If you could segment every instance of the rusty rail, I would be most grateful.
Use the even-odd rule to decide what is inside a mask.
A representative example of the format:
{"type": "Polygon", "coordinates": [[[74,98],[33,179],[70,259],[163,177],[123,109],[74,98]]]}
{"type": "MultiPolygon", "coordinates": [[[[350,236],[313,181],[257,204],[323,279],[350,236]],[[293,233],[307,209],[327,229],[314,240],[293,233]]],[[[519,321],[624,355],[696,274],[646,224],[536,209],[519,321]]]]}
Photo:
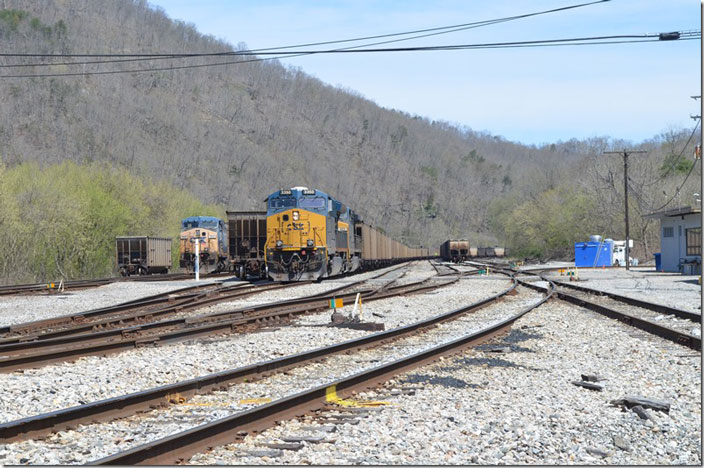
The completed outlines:
{"type": "Polygon", "coordinates": [[[456,340],[433,347],[427,350],[378,367],[366,370],[356,374],[255,408],[175,434],[93,462],[90,464],[103,465],[165,464],[185,463],[194,454],[215,446],[227,444],[240,440],[246,432],[260,431],[273,425],[275,421],[285,420],[325,406],[329,394],[333,391],[340,397],[348,397],[356,392],[375,387],[395,376],[433,362],[441,357],[455,354],[469,347],[474,346],[508,330],[515,321],[547,300],[551,295],[549,291],[545,298],[535,304],[525,308],[512,317],[456,340]]]}
{"type": "Polygon", "coordinates": [[[354,287],[365,280],[360,280],[315,295],[200,316],[174,319],[108,330],[40,340],[6,344],[0,347],[0,372],[5,372],[70,360],[89,355],[105,355],[145,346],[156,346],[218,333],[229,333],[243,331],[255,327],[287,321],[295,315],[321,311],[329,308],[329,300],[335,296],[349,302],[360,292],[367,301],[428,290],[449,284],[421,286],[425,281],[392,287],[379,294],[371,295],[369,289],[339,295],[335,292],[354,287]]]}
{"type": "Polygon", "coordinates": [[[495,302],[516,289],[515,280],[511,287],[495,295],[472,304],[410,325],[368,335],[355,339],[297,354],[212,374],[182,382],[60,410],[49,413],[0,424],[0,441],[7,442],[26,439],[45,435],[50,432],[74,427],[78,424],[96,421],[104,421],[126,416],[155,407],[169,404],[169,397],[176,394],[186,398],[220,389],[235,383],[254,380],[275,372],[282,372],[332,355],[375,346],[385,342],[407,336],[418,331],[478,310],[495,302]]]}

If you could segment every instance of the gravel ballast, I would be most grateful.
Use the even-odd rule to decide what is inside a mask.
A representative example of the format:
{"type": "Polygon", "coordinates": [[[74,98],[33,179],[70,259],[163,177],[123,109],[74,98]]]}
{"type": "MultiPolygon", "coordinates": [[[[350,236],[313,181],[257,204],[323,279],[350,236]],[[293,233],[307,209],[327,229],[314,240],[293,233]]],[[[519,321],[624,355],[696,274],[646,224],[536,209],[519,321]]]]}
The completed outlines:
{"type": "MultiPolygon", "coordinates": [[[[520,307],[540,299],[540,295],[526,290],[523,297],[508,297],[505,302],[500,302],[455,321],[447,322],[420,335],[401,340],[396,346],[392,344],[359,352],[349,355],[343,354],[331,357],[320,363],[314,363],[276,375],[261,381],[233,386],[227,391],[196,397],[183,404],[106,424],[79,427],[77,431],[66,431],[51,437],[46,444],[13,444],[12,449],[33,456],[38,463],[57,462],[64,463],[85,462],[183,430],[252,407],[240,400],[261,398],[276,399],[297,393],[312,386],[323,385],[337,379],[428,348],[434,345],[454,339],[511,315],[520,307]],[[131,434],[130,440],[126,441],[122,434],[131,434]],[[66,444],[70,444],[73,450],[65,451],[66,444]],[[77,457],[76,452],[90,452],[77,457]],[[114,447],[114,441],[120,441],[119,447],[114,447]]],[[[425,314],[416,314],[412,321],[425,314]]]]}
{"type": "MultiPolygon", "coordinates": [[[[256,333],[208,337],[156,348],[140,348],[105,357],[87,356],[73,362],[57,364],[0,375],[0,384],[4,389],[4,397],[0,402],[0,416],[4,422],[79,404],[137,391],[303,351],[364,335],[369,332],[340,328],[322,327],[318,325],[330,323],[330,311],[300,318],[297,326],[284,326],[273,331],[262,330],[256,333]]],[[[387,299],[364,304],[362,311],[377,322],[384,322],[387,329],[414,322],[492,295],[506,288],[510,283],[505,278],[481,279],[471,288],[467,287],[468,279],[442,290],[447,296],[447,303],[424,307],[428,300],[437,296],[414,295],[395,299],[387,299]],[[373,311],[382,317],[371,315],[373,311]]],[[[301,288],[312,288],[308,293],[317,292],[336,286],[327,282],[321,284],[300,286],[292,289],[298,295],[307,293],[301,288]]],[[[286,298],[284,290],[268,292],[269,302],[286,298]]],[[[351,313],[352,305],[342,308],[343,313],[351,313]]]]}
{"type": "Polygon", "coordinates": [[[212,464],[482,464],[688,464],[701,465],[701,354],[655,337],[646,337],[623,324],[565,304],[552,302],[521,318],[507,337],[397,378],[391,383],[390,388],[413,387],[415,395],[391,395],[385,389],[360,394],[361,399],[377,400],[384,397],[392,404],[358,418],[360,423],[336,425],[335,434],[303,431],[310,426],[323,425],[311,417],[288,421],[255,436],[246,437],[244,443],[217,448],[210,453],[194,456],[189,463],[212,464]],[[651,419],[643,420],[637,414],[608,404],[630,394],[671,402],[670,414],[645,410],[651,419]],[[304,443],[300,451],[283,451],[265,456],[248,456],[285,437],[304,434],[321,435],[335,443],[304,443]],[[581,379],[581,373],[602,376],[603,391],[596,392],[570,384],[581,379]],[[509,348],[506,353],[491,352],[497,347],[509,348]]]}
{"type": "MultiPolygon", "coordinates": [[[[144,297],[164,293],[191,286],[213,284],[212,280],[198,282],[190,281],[138,282],[117,282],[95,288],[73,291],[69,291],[59,294],[37,294],[14,296],[4,296],[0,298],[0,326],[4,326],[56,317],[114,305],[144,297]]],[[[223,284],[236,284],[240,281],[229,281],[223,284]]],[[[218,278],[217,282],[224,281],[218,278]]]]}
{"type": "MultiPolygon", "coordinates": [[[[639,267],[635,269],[615,268],[604,269],[582,268],[577,270],[579,280],[576,284],[589,288],[610,292],[646,301],[695,312],[701,313],[701,286],[698,282],[698,276],[687,276],[674,273],[656,272],[653,268],[639,267]]],[[[561,276],[556,272],[551,272],[546,276],[561,281],[568,281],[568,276],[561,276]]]]}
{"type": "MultiPolygon", "coordinates": [[[[454,357],[400,376],[385,387],[359,395],[360,400],[384,400],[390,405],[350,414],[355,423],[332,425],[311,417],[284,422],[260,434],[190,459],[195,464],[684,464],[701,464],[701,354],[586,310],[553,301],[520,318],[509,335],[454,357]],[[671,402],[670,414],[645,409],[649,419],[641,419],[636,412],[608,405],[610,401],[633,395],[671,402]],[[299,451],[271,449],[265,445],[290,436],[320,437],[323,443],[305,442],[299,451]],[[598,375],[601,393],[571,384],[583,374],[598,375]]],[[[286,355],[361,336],[369,332],[323,326],[330,322],[330,312],[304,316],[278,329],[264,329],[253,334],[210,337],[163,347],[138,349],[104,358],[90,356],[71,363],[0,375],[4,391],[0,411],[5,421],[148,388],[286,355]]],[[[257,382],[236,385],[225,391],[196,397],[182,404],[108,423],[89,425],[51,435],[45,440],[0,445],[0,464],[81,464],[253,406],[240,400],[248,398],[279,398],[318,383],[324,383],[426,346],[433,335],[449,340],[486,322],[503,319],[502,310],[517,309],[537,299],[539,294],[523,289],[519,295],[440,328],[386,347],[376,358],[369,349],[358,356],[339,356],[257,382]],[[313,375],[318,380],[304,384],[304,377],[313,375]]],[[[387,330],[454,309],[505,290],[510,283],[503,276],[466,277],[451,286],[424,294],[364,303],[363,316],[366,321],[383,322],[387,330]]],[[[266,302],[319,292],[360,278],[356,276],[324,283],[265,293],[226,306],[266,302]]],[[[436,272],[428,262],[418,262],[394,284],[423,280],[436,272]]],[[[348,304],[341,312],[349,314],[352,307],[348,304]]],[[[388,274],[386,281],[401,273],[388,274]]]]}

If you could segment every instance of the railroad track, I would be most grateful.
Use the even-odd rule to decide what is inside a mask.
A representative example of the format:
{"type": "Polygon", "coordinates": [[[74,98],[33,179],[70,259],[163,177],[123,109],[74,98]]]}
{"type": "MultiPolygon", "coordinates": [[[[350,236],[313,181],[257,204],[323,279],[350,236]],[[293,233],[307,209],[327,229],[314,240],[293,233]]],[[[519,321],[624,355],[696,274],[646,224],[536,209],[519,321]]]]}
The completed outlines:
{"type": "MultiPolygon", "coordinates": [[[[564,282],[555,282],[546,277],[544,271],[554,270],[554,268],[539,271],[521,272],[508,268],[499,269],[499,265],[492,265],[496,270],[509,274],[521,273],[530,276],[536,277],[540,280],[553,284],[555,297],[606,316],[665,339],[696,350],[701,351],[701,316],[687,311],[611,293],[596,290],[564,282]],[[670,320],[668,324],[658,322],[660,313],[684,319],[678,322],[670,320]],[[694,326],[699,327],[700,334],[696,335],[690,332],[694,326]],[[578,291],[576,293],[568,290],[578,291]]],[[[545,289],[544,287],[533,285],[533,287],[545,289]]]]}
{"type": "Polygon", "coordinates": [[[47,294],[56,293],[65,289],[84,289],[93,287],[97,287],[112,283],[115,279],[108,278],[106,279],[69,281],[62,283],[44,283],[24,284],[0,286],[0,296],[7,295],[11,295],[28,294],[46,292],[47,294]]]}
{"type": "MultiPolygon", "coordinates": [[[[239,282],[233,285],[225,286],[220,282],[194,285],[97,309],[35,321],[0,327],[0,345],[47,339],[109,328],[115,323],[125,325],[131,322],[142,323],[149,319],[204,306],[269,290],[290,288],[311,283],[309,282],[285,283],[276,283],[266,280],[253,282],[239,282]],[[145,311],[137,314],[136,311],[145,311]]],[[[381,277],[405,267],[401,265],[376,276],[381,277]]]]}
{"type": "MultiPolygon", "coordinates": [[[[359,292],[366,301],[426,291],[438,287],[426,281],[394,286],[387,284],[379,288],[341,293],[345,290],[355,288],[367,280],[360,280],[307,297],[239,308],[228,311],[194,316],[189,312],[203,307],[274,289],[296,287],[307,283],[267,283],[258,287],[234,286],[218,289],[210,289],[204,293],[191,293],[160,308],[144,308],[145,304],[151,305],[156,302],[163,306],[165,300],[172,299],[167,295],[159,295],[148,300],[94,311],[8,327],[7,335],[0,343],[0,373],[72,360],[88,355],[105,355],[141,347],[168,344],[207,335],[249,331],[262,326],[286,323],[294,316],[328,309],[330,299],[336,297],[349,304],[359,292]],[[28,330],[45,332],[41,334],[26,335],[21,333],[28,330]],[[176,317],[163,320],[167,315],[176,317]]],[[[381,273],[377,278],[388,274],[401,267],[381,273]]]]}
{"type": "Polygon", "coordinates": [[[8,344],[47,340],[59,337],[99,331],[119,327],[123,328],[133,324],[142,324],[152,322],[159,318],[196,309],[217,303],[247,296],[257,293],[302,285],[308,283],[299,283],[287,285],[268,282],[257,284],[244,283],[227,286],[219,284],[200,285],[188,287],[108,307],[36,321],[16,324],[0,328],[0,348],[8,344]]]}
{"type": "MultiPolygon", "coordinates": [[[[444,355],[453,354],[507,330],[515,320],[544,301],[544,299],[495,325],[394,361],[285,398],[163,439],[96,462],[100,464],[171,463],[187,460],[190,455],[211,446],[234,441],[241,437],[243,431],[260,430],[271,425],[275,420],[288,419],[292,415],[327,406],[331,388],[343,399],[352,392],[372,387],[394,375],[433,361],[444,355]]],[[[515,280],[512,287],[501,293],[471,305],[404,327],[375,334],[327,347],[250,366],[150,390],[21,420],[0,426],[0,438],[10,440],[34,437],[62,427],[69,427],[84,421],[113,419],[118,411],[121,416],[168,403],[169,395],[187,398],[235,383],[262,377],[275,372],[280,372],[334,355],[384,344],[457,319],[469,313],[492,304],[515,288],[515,280]]]]}
{"type": "Polygon", "coordinates": [[[454,266],[443,263],[431,262],[431,264],[435,270],[438,276],[445,276],[461,274],[466,273],[454,266]]]}
{"type": "MultiPolygon", "coordinates": [[[[195,274],[187,274],[176,273],[172,274],[141,276],[120,277],[84,280],[74,280],[62,282],[35,283],[29,284],[10,285],[0,286],[0,296],[5,295],[35,294],[40,293],[53,294],[60,293],[66,290],[77,290],[98,287],[118,282],[145,282],[168,281],[182,281],[194,279],[195,274]]],[[[212,273],[199,276],[204,280],[227,277],[232,277],[234,273],[212,273]]]]}
{"type": "Polygon", "coordinates": [[[648,303],[641,300],[639,306],[641,312],[634,312],[632,305],[628,311],[624,310],[619,304],[625,304],[614,297],[603,296],[599,302],[589,295],[582,292],[577,294],[567,292],[568,288],[563,284],[559,284],[555,293],[558,298],[601,314],[652,334],[701,352],[701,337],[688,332],[696,322],[689,322],[688,330],[680,325],[665,325],[654,321],[655,316],[644,312],[661,310],[661,305],[648,303]],[[603,301],[607,297],[610,301],[603,301]]]}
{"type": "Polygon", "coordinates": [[[307,413],[311,411],[329,408],[332,402],[348,398],[359,392],[378,386],[396,376],[436,361],[442,357],[456,354],[467,348],[481,343],[507,331],[516,320],[545,301],[548,295],[538,302],[534,303],[509,317],[475,332],[427,348],[423,350],[375,367],[365,369],[350,376],[341,378],[239,413],[189,429],[93,462],[98,465],[113,464],[154,464],[187,462],[193,454],[207,450],[212,447],[242,440],[244,435],[251,432],[257,432],[271,426],[277,421],[290,419],[307,413]]]}
{"type": "MultiPolygon", "coordinates": [[[[195,279],[195,273],[172,273],[170,274],[161,274],[138,276],[104,278],[100,279],[76,280],[61,282],[36,283],[26,284],[8,285],[0,286],[0,296],[7,295],[19,295],[45,293],[48,294],[55,294],[60,293],[66,290],[78,290],[102,286],[118,282],[148,282],[171,281],[185,281],[195,279]]],[[[235,273],[229,272],[204,274],[199,275],[201,280],[207,280],[233,277],[235,273]]],[[[324,279],[338,279],[360,273],[358,272],[348,272],[337,276],[324,279]]],[[[252,280],[253,283],[259,280],[252,280]]]]}

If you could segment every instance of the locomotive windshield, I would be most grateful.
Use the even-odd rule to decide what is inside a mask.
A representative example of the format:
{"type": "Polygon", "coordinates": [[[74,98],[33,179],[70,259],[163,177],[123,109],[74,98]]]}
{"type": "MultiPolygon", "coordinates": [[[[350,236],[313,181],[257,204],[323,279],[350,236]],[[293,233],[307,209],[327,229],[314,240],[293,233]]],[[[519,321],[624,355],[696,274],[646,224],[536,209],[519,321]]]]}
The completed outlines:
{"type": "Polygon", "coordinates": [[[301,198],[299,201],[299,207],[303,208],[314,209],[324,209],[326,206],[326,202],[324,198],[318,197],[313,198],[301,198]]]}
{"type": "Polygon", "coordinates": [[[196,228],[212,229],[215,230],[218,228],[218,220],[187,220],[182,223],[183,230],[186,230],[196,228]]]}
{"type": "Polygon", "coordinates": [[[271,198],[270,201],[270,208],[287,208],[296,206],[296,198],[271,198]]]}

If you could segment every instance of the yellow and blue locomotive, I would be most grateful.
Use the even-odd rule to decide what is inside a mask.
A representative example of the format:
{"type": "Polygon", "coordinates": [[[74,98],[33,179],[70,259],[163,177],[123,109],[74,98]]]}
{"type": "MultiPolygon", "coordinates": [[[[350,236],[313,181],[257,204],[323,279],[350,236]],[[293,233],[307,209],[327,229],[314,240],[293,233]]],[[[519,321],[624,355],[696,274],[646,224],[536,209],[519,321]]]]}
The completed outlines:
{"type": "Polygon", "coordinates": [[[267,239],[265,249],[269,277],[276,281],[288,281],[317,280],[325,277],[356,270],[360,267],[361,240],[355,234],[355,225],[359,221],[357,215],[343,204],[321,191],[304,187],[277,190],[267,198],[267,239]]]}
{"type": "Polygon", "coordinates": [[[180,268],[186,268],[188,272],[194,271],[196,262],[196,242],[199,242],[199,268],[202,273],[225,271],[228,259],[227,248],[227,241],[228,237],[225,223],[218,218],[206,216],[193,216],[182,220],[182,227],[180,235],[180,268]]]}

